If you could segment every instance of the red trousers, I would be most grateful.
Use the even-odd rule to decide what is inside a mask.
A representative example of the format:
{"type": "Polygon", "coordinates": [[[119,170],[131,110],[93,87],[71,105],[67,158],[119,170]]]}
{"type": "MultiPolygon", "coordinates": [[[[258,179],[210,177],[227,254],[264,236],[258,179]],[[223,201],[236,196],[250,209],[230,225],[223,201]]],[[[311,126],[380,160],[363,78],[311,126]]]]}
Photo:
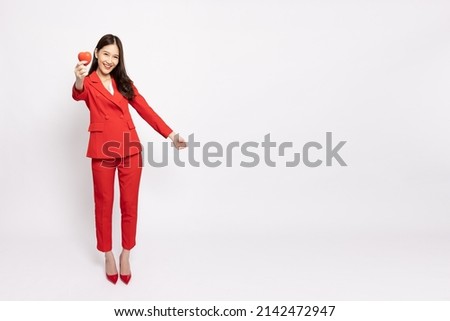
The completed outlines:
{"type": "Polygon", "coordinates": [[[130,251],[136,244],[136,237],[137,215],[139,186],[142,169],[142,157],[140,153],[123,158],[119,158],[111,160],[92,159],[92,168],[94,188],[95,216],[95,221],[97,244],[97,250],[104,252],[112,251],[112,219],[114,195],[114,185],[116,169],[117,169],[120,189],[121,226],[122,238],[122,247],[130,251]]]}

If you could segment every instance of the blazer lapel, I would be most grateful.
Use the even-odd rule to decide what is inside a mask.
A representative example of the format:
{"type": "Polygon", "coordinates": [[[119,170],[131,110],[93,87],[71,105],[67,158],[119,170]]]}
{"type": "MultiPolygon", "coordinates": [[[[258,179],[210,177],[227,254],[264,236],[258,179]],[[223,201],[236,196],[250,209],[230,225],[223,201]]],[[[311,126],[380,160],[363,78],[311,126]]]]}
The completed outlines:
{"type": "Polygon", "coordinates": [[[105,87],[102,83],[96,71],[95,71],[89,76],[93,86],[97,91],[101,93],[104,97],[112,102],[116,105],[121,109],[123,104],[121,104],[123,97],[118,90],[114,79],[112,77],[112,84],[114,91],[114,95],[111,94],[105,87]]]}

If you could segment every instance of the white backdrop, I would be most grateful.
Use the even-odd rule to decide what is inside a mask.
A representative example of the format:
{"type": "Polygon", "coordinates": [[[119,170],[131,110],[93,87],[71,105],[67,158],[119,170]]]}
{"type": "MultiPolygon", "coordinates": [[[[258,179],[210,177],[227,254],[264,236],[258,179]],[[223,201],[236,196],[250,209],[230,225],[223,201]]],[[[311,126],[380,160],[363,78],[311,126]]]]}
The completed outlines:
{"type": "MultiPolygon", "coordinates": [[[[449,136],[450,70],[450,3],[446,1],[287,1],[209,1],[203,0],[173,1],[40,1],[2,1],[0,6],[1,64],[0,106],[4,112],[0,128],[2,140],[0,207],[0,300],[409,300],[450,300],[449,136]],[[132,254],[133,279],[129,286],[108,284],[103,275],[103,257],[95,248],[92,184],[89,159],[85,157],[89,116],[84,103],[72,101],[73,70],[78,51],[92,51],[99,38],[108,32],[118,35],[124,44],[126,66],[137,87],[163,119],[186,139],[192,132],[202,145],[212,140],[225,146],[231,142],[261,141],[268,132],[274,142],[293,142],[297,152],[309,140],[325,144],[325,132],[332,132],[334,142],[347,141],[339,153],[349,166],[285,167],[286,158],[272,156],[278,166],[240,167],[237,151],[232,167],[176,167],[171,155],[168,168],[145,167],[141,184],[138,243],[132,254]]],[[[154,142],[159,150],[164,140],[132,110],[142,143],[154,142]]],[[[118,201],[115,208],[115,254],[120,252],[118,201]]],[[[324,157],[323,151],[311,153],[311,158],[324,157]]],[[[201,160],[201,149],[195,150],[196,160],[201,160]]],[[[181,157],[187,161],[187,149],[181,157]]]]}

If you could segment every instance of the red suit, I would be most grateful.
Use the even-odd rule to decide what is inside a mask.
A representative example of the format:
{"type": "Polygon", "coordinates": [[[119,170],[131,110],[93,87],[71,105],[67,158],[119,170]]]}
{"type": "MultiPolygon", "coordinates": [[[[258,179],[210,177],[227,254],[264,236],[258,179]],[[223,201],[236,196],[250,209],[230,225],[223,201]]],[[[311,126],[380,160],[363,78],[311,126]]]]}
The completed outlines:
{"type": "Polygon", "coordinates": [[[88,129],[90,133],[87,156],[92,158],[92,168],[94,189],[96,233],[98,250],[105,252],[112,251],[112,211],[114,195],[114,180],[116,168],[119,176],[122,238],[122,248],[129,250],[135,246],[138,196],[140,178],[142,169],[142,160],[141,155],[142,147],[129,111],[128,105],[133,106],[140,116],[165,138],[173,131],[148,104],[133,85],[135,96],[133,100],[127,100],[119,91],[113,78],[112,81],[114,95],[106,89],[95,71],[84,79],[84,87],[81,92],[73,86],[72,97],[76,100],[84,100],[90,112],[90,124],[88,129]]]}

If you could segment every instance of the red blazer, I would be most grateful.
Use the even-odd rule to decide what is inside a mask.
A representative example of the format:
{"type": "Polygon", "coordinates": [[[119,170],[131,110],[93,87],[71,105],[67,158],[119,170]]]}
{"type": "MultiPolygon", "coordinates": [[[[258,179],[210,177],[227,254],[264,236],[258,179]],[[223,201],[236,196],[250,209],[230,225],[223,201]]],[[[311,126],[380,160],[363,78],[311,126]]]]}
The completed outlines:
{"type": "Polygon", "coordinates": [[[132,86],[136,97],[132,100],[127,100],[118,90],[114,79],[112,79],[112,84],[114,91],[114,96],[104,87],[96,72],[94,71],[84,79],[84,87],[82,91],[77,90],[74,85],[72,89],[72,98],[78,101],[84,100],[90,112],[90,124],[88,130],[90,134],[89,142],[86,156],[91,158],[108,159],[129,156],[137,153],[141,151],[142,147],[129,111],[128,104],[130,104],[146,122],[166,139],[173,130],[164,122],[139,93],[134,85],[132,86]]]}

